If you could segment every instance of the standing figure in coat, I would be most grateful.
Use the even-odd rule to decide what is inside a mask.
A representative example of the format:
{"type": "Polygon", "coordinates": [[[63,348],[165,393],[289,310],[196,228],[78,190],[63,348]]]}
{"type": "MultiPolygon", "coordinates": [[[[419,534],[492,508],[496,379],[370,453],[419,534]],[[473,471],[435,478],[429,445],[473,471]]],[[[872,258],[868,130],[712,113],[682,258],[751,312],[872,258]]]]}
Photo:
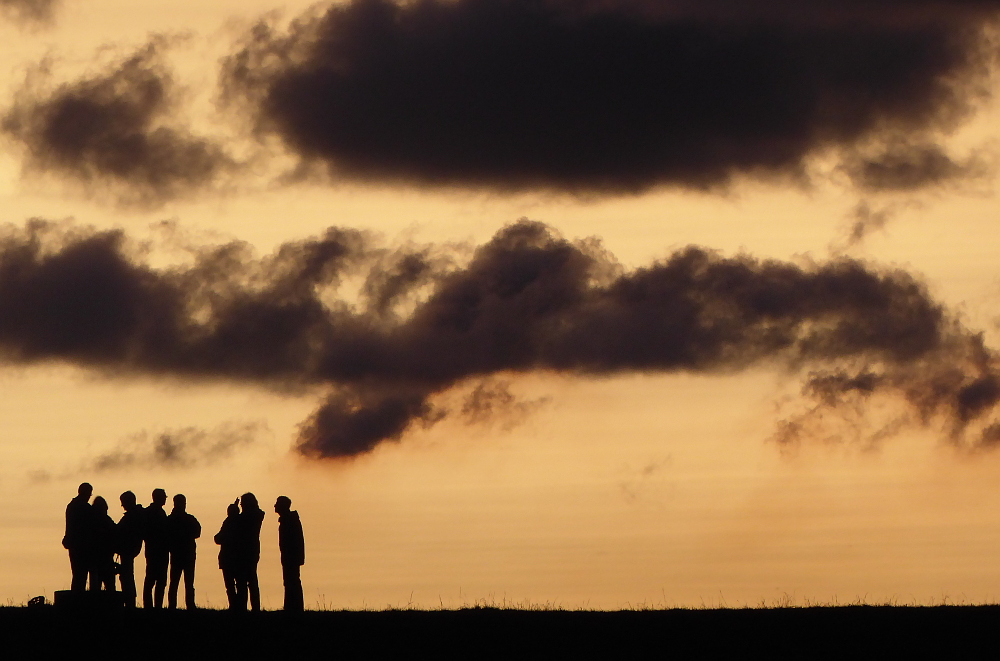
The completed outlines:
{"type": "Polygon", "coordinates": [[[194,584],[196,555],[196,540],[201,535],[201,525],[194,516],[186,512],[186,497],[182,494],[176,494],[173,499],[173,509],[167,518],[170,561],[170,580],[168,592],[168,608],[175,609],[177,605],[177,595],[182,573],[185,585],[185,607],[189,610],[196,609],[194,584]]]}
{"type": "Polygon", "coordinates": [[[251,493],[245,493],[240,500],[242,510],[238,518],[237,571],[237,610],[246,610],[248,595],[251,611],[260,610],[260,599],[257,570],[260,554],[260,532],[265,513],[259,507],[256,497],[251,493]]]}
{"type": "Polygon", "coordinates": [[[93,489],[89,483],[81,483],[78,488],[78,495],[72,499],[66,507],[65,518],[66,523],[65,532],[62,543],[69,553],[72,575],[71,590],[75,592],[85,591],[87,586],[87,577],[91,573],[92,557],[93,517],[92,507],[89,502],[93,489]]]}
{"type": "Polygon", "coordinates": [[[143,540],[143,522],[144,510],[142,506],[138,504],[135,494],[129,490],[120,494],[120,500],[124,513],[117,525],[117,551],[120,557],[120,567],[119,571],[121,590],[125,606],[129,608],[136,608],[136,588],[134,572],[134,562],[142,548],[143,540]]]}
{"type": "Polygon", "coordinates": [[[219,566],[222,571],[230,611],[237,608],[237,581],[236,577],[238,570],[237,564],[239,512],[239,498],[227,507],[227,516],[213,541],[220,546],[218,558],[219,566]]]}
{"type": "Polygon", "coordinates": [[[300,573],[300,568],[304,564],[305,554],[303,530],[298,512],[290,510],[291,500],[285,496],[278,496],[274,506],[275,511],[279,516],[279,524],[278,528],[280,557],[281,562],[284,588],[284,611],[290,611],[301,612],[304,608],[304,601],[300,573]]]}
{"type": "Polygon", "coordinates": [[[143,528],[145,547],[146,571],[143,589],[143,608],[162,608],[169,561],[169,545],[167,533],[167,515],[163,508],[166,502],[166,492],[162,489],[154,489],[152,493],[152,503],[144,509],[143,528]]]}
{"type": "Polygon", "coordinates": [[[92,575],[90,587],[91,591],[104,589],[110,591],[115,591],[115,568],[114,557],[116,546],[116,525],[114,521],[108,514],[108,504],[102,496],[96,496],[92,502],[93,522],[92,551],[92,564],[97,580],[92,575]]]}

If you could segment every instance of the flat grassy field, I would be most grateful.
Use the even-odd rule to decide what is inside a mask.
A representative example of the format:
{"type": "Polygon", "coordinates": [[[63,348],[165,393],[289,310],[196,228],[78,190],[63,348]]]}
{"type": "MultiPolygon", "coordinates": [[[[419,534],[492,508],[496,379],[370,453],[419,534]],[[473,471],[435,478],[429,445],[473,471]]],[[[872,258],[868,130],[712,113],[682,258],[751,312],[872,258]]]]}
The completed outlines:
{"type": "Polygon", "coordinates": [[[746,658],[750,655],[777,658],[918,658],[932,652],[945,659],[1000,657],[1000,606],[945,606],[923,607],[874,606],[616,611],[555,611],[477,608],[449,611],[392,610],[384,611],[311,611],[295,616],[278,611],[240,614],[214,610],[142,612],[75,612],[48,607],[0,607],[0,635],[7,658],[85,658],[95,652],[102,658],[243,659],[374,659],[425,656],[450,659],[587,658],[746,658]]]}

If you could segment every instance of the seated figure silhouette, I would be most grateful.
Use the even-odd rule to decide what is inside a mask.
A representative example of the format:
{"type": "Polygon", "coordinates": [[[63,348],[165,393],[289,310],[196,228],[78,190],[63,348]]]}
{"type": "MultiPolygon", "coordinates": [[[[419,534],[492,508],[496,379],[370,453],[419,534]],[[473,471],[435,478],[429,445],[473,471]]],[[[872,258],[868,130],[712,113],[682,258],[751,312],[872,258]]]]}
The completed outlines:
{"type": "Polygon", "coordinates": [[[260,532],[265,513],[260,508],[253,493],[245,493],[240,500],[242,510],[237,520],[237,551],[236,556],[237,610],[246,610],[248,595],[251,611],[260,610],[260,599],[257,570],[260,554],[260,532]]]}
{"type": "Polygon", "coordinates": [[[124,513],[117,525],[117,549],[120,559],[119,574],[122,594],[125,606],[133,609],[136,605],[136,588],[134,572],[134,562],[142,547],[143,539],[143,522],[144,510],[142,506],[137,503],[135,494],[130,491],[125,491],[120,495],[120,500],[124,513]]]}
{"type": "Polygon", "coordinates": [[[291,501],[287,496],[278,496],[274,506],[275,511],[279,516],[279,523],[278,527],[280,559],[282,567],[284,590],[284,601],[283,610],[288,611],[302,611],[304,607],[303,593],[300,574],[300,569],[305,559],[304,537],[298,512],[290,509],[291,501]]]}
{"type": "Polygon", "coordinates": [[[180,580],[183,574],[185,586],[185,607],[189,610],[196,609],[194,584],[196,555],[196,539],[201,535],[201,526],[197,519],[186,511],[186,497],[182,494],[176,494],[173,499],[173,509],[167,519],[167,529],[170,559],[170,580],[168,594],[168,608],[173,609],[177,608],[177,596],[180,580]]]}
{"type": "Polygon", "coordinates": [[[162,489],[154,489],[152,493],[152,503],[145,508],[143,518],[143,538],[145,545],[146,570],[143,588],[143,608],[162,608],[169,561],[169,548],[167,536],[167,515],[163,508],[166,501],[166,492],[162,489]]]}
{"type": "Polygon", "coordinates": [[[108,505],[104,497],[98,496],[93,499],[92,507],[93,515],[92,557],[92,565],[98,581],[91,580],[90,589],[115,591],[115,568],[114,558],[116,543],[116,524],[108,514],[108,505]]]}
{"type": "Polygon", "coordinates": [[[72,499],[66,507],[65,518],[65,532],[62,543],[69,553],[72,574],[71,591],[76,592],[86,591],[88,577],[91,573],[92,567],[92,551],[94,519],[92,507],[89,501],[94,488],[88,483],[84,482],[78,486],[78,495],[72,499]]]}
{"type": "Polygon", "coordinates": [[[230,610],[237,608],[237,573],[238,519],[240,511],[238,497],[235,502],[229,505],[227,509],[227,515],[219,531],[213,539],[220,547],[218,558],[220,568],[222,572],[230,610]]]}

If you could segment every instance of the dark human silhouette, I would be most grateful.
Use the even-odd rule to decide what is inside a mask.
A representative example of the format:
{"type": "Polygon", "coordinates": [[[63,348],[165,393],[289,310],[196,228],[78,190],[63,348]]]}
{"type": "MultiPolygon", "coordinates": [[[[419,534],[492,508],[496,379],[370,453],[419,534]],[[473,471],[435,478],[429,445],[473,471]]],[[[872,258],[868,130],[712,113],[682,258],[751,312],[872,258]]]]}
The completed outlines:
{"type": "Polygon", "coordinates": [[[108,514],[108,504],[102,496],[96,496],[92,504],[93,527],[92,540],[92,573],[90,587],[92,591],[100,590],[115,591],[115,576],[116,572],[114,560],[116,541],[116,525],[114,521],[108,514]]]}
{"type": "Polygon", "coordinates": [[[117,525],[117,549],[120,559],[119,573],[122,596],[126,607],[133,609],[136,605],[136,588],[134,572],[134,562],[142,547],[143,539],[143,522],[144,510],[142,506],[138,504],[134,493],[129,490],[120,494],[120,500],[124,513],[117,525]]]}
{"type": "Polygon", "coordinates": [[[303,530],[298,512],[290,510],[291,500],[285,496],[278,496],[274,508],[279,517],[278,530],[280,556],[284,588],[284,601],[283,610],[299,612],[304,610],[304,601],[300,573],[300,569],[305,559],[305,552],[303,530]]]}
{"type": "Polygon", "coordinates": [[[93,525],[93,511],[89,501],[93,491],[92,486],[86,482],[79,485],[78,490],[78,495],[71,500],[67,506],[65,515],[66,521],[65,532],[62,543],[69,553],[72,575],[71,590],[75,592],[86,591],[87,578],[91,571],[92,561],[93,525]]]}
{"type": "Polygon", "coordinates": [[[166,585],[169,557],[169,545],[167,533],[167,515],[163,508],[166,502],[166,492],[162,489],[154,489],[152,493],[152,503],[145,509],[143,519],[143,536],[145,547],[146,570],[143,589],[143,608],[162,608],[164,592],[166,585]]]}
{"type": "Polygon", "coordinates": [[[260,530],[265,514],[259,507],[256,497],[251,493],[244,493],[240,500],[242,510],[237,520],[237,571],[236,575],[237,589],[237,610],[246,610],[248,595],[251,611],[260,610],[260,599],[257,570],[260,554],[260,530]]]}
{"type": "Polygon", "coordinates": [[[220,568],[222,572],[230,610],[237,609],[237,555],[238,551],[239,499],[227,507],[227,516],[213,541],[220,546],[218,558],[220,568]]]}
{"type": "Polygon", "coordinates": [[[167,525],[170,559],[170,580],[168,594],[168,608],[173,609],[177,608],[177,594],[182,573],[185,585],[185,607],[189,610],[196,609],[194,584],[196,556],[196,540],[201,534],[201,525],[195,517],[186,511],[186,497],[182,494],[176,494],[173,499],[173,508],[167,519],[167,525]]]}

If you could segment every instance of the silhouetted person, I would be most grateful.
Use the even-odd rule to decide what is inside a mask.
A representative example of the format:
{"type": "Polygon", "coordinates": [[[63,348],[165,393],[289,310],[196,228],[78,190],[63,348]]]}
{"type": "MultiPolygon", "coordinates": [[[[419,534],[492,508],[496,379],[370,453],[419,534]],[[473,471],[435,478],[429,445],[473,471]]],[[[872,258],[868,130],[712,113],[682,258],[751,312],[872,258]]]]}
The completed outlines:
{"type": "Polygon", "coordinates": [[[194,587],[196,552],[196,540],[201,535],[201,525],[194,516],[186,512],[186,497],[180,493],[173,497],[173,508],[168,518],[168,534],[170,553],[170,579],[168,595],[168,608],[175,609],[177,605],[177,593],[182,573],[185,585],[185,606],[189,611],[196,608],[194,587]]]}
{"type": "Polygon", "coordinates": [[[93,501],[92,571],[97,576],[91,575],[90,589],[115,591],[115,579],[114,558],[116,543],[116,524],[108,514],[108,504],[102,496],[96,496],[93,501]]]}
{"type": "Polygon", "coordinates": [[[248,594],[252,612],[260,609],[260,600],[257,571],[260,554],[260,530],[265,514],[259,507],[256,497],[251,493],[245,493],[240,500],[242,510],[238,518],[237,535],[237,609],[246,610],[248,594]]]}
{"type": "Polygon", "coordinates": [[[93,489],[89,483],[81,483],[78,488],[78,495],[70,501],[66,508],[66,523],[65,532],[62,543],[69,553],[72,575],[71,590],[77,592],[86,590],[87,578],[91,571],[92,561],[93,525],[93,510],[89,502],[93,489]]]}
{"type": "Polygon", "coordinates": [[[129,490],[121,494],[120,500],[124,513],[117,525],[117,548],[120,558],[120,567],[119,571],[122,595],[126,607],[132,608],[136,607],[136,588],[134,572],[134,562],[142,548],[143,538],[143,522],[144,510],[142,506],[137,503],[135,494],[129,490]]]}
{"type": "Polygon", "coordinates": [[[304,564],[305,556],[304,538],[301,523],[298,512],[290,510],[291,500],[285,496],[278,496],[274,508],[279,517],[278,533],[279,537],[279,546],[284,588],[284,601],[283,610],[288,611],[304,611],[304,601],[300,573],[300,568],[304,564]]]}
{"type": "Polygon", "coordinates": [[[164,592],[166,585],[169,557],[169,547],[167,533],[167,515],[163,508],[166,501],[166,492],[162,489],[155,489],[152,493],[152,503],[144,509],[143,524],[143,537],[145,544],[146,571],[143,589],[143,608],[162,608],[164,592]]]}
{"type": "Polygon", "coordinates": [[[237,594],[238,552],[239,498],[227,507],[227,516],[213,541],[220,546],[218,558],[219,566],[222,571],[230,610],[237,609],[237,594]]]}

